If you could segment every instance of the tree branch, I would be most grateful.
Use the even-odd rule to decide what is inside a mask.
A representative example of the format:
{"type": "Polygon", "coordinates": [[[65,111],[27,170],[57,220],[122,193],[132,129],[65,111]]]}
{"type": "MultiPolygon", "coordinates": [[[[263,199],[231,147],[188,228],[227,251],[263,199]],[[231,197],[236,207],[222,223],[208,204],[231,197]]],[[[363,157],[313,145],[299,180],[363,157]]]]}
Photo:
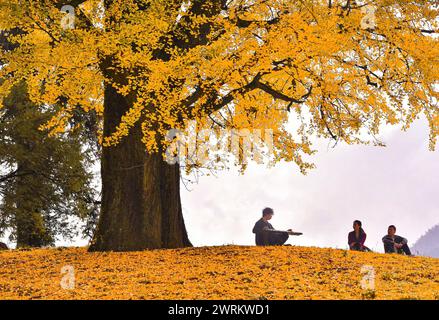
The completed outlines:
{"type": "Polygon", "coordinates": [[[296,99],[288,96],[274,89],[267,84],[259,81],[256,82],[256,87],[271,95],[276,99],[279,99],[288,102],[296,103],[299,104],[304,103],[309,96],[312,92],[312,86],[308,89],[307,93],[303,95],[300,99],[296,99]]]}

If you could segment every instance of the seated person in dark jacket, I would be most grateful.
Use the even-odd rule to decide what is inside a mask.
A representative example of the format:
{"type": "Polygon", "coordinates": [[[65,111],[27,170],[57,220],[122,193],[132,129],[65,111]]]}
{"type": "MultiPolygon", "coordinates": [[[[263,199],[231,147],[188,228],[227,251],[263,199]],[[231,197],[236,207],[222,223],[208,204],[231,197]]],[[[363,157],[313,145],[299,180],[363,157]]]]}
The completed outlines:
{"type": "Polygon", "coordinates": [[[272,217],[274,213],[272,208],[264,208],[263,211],[263,215],[261,219],[257,221],[253,229],[253,233],[255,233],[256,245],[260,246],[273,245],[282,245],[286,242],[289,237],[290,232],[292,234],[292,230],[284,231],[275,230],[272,225],[268,222],[272,217]]]}
{"type": "Polygon", "coordinates": [[[385,253],[397,253],[401,254],[405,253],[407,255],[412,255],[407,243],[408,243],[407,239],[404,238],[395,234],[396,232],[396,226],[392,225],[388,227],[388,234],[382,238],[382,239],[384,246],[385,253]]]}
{"type": "Polygon", "coordinates": [[[348,234],[348,243],[350,250],[361,251],[372,251],[364,245],[367,236],[364,230],[363,230],[361,221],[357,220],[356,219],[353,223],[353,227],[354,231],[353,231],[348,234]]]}

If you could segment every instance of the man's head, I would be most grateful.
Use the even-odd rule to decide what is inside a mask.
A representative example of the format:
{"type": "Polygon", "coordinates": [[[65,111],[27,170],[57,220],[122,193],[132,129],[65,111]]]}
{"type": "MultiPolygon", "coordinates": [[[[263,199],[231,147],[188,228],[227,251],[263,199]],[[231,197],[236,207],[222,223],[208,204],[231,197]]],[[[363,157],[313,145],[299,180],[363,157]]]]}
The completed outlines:
{"type": "Polygon", "coordinates": [[[396,227],[394,225],[390,225],[388,228],[388,235],[393,236],[395,235],[396,231],[396,227]]]}
{"type": "Polygon", "coordinates": [[[272,208],[267,207],[265,208],[264,208],[262,212],[263,216],[264,219],[266,220],[270,220],[272,217],[274,213],[272,208]]]}

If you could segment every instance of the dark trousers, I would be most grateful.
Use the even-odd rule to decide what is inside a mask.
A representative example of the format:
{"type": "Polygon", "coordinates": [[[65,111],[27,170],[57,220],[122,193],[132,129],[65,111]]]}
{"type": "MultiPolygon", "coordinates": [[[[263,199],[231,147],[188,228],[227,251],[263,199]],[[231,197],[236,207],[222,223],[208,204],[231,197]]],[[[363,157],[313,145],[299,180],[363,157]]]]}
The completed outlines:
{"type": "Polygon", "coordinates": [[[403,251],[398,253],[400,253],[404,252],[407,255],[412,255],[410,249],[406,243],[405,245],[403,245],[401,249],[397,250],[399,251],[403,251]]]}
{"type": "Polygon", "coordinates": [[[371,250],[367,247],[358,243],[357,243],[355,244],[353,245],[355,246],[350,247],[351,250],[358,251],[367,252],[371,252],[371,250]]]}
{"type": "Polygon", "coordinates": [[[267,241],[268,245],[282,245],[288,240],[289,236],[290,235],[286,232],[275,232],[271,233],[271,232],[267,234],[267,241]]]}
{"type": "Polygon", "coordinates": [[[402,254],[411,255],[411,253],[410,249],[407,244],[403,245],[400,249],[395,249],[393,244],[385,244],[384,248],[386,253],[395,253],[402,254]]]}

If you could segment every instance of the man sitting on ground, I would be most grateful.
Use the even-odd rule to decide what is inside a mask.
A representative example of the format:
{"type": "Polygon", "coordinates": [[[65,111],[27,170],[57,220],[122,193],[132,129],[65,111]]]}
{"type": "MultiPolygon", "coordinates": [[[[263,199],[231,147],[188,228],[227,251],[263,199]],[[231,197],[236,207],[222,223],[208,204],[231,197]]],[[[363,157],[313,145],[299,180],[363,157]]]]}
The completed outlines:
{"type": "Polygon", "coordinates": [[[410,256],[412,255],[410,250],[407,244],[408,243],[407,239],[404,238],[395,234],[396,232],[396,226],[392,225],[388,227],[388,234],[382,238],[382,239],[384,246],[385,253],[394,253],[405,254],[410,256]]]}
{"type": "Polygon", "coordinates": [[[256,246],[277,245],[283,245],[288,239],[289,235],[297,234],[299,233],[294,233],[291,229],[284,231],[275,230],[272,225],[268,222],[272,217],[274,213],[272,208],[266,208],[262,211],[263,215],[261,219],[257,221],[253,229],[253,233],[255,233],[256,246]]]}

